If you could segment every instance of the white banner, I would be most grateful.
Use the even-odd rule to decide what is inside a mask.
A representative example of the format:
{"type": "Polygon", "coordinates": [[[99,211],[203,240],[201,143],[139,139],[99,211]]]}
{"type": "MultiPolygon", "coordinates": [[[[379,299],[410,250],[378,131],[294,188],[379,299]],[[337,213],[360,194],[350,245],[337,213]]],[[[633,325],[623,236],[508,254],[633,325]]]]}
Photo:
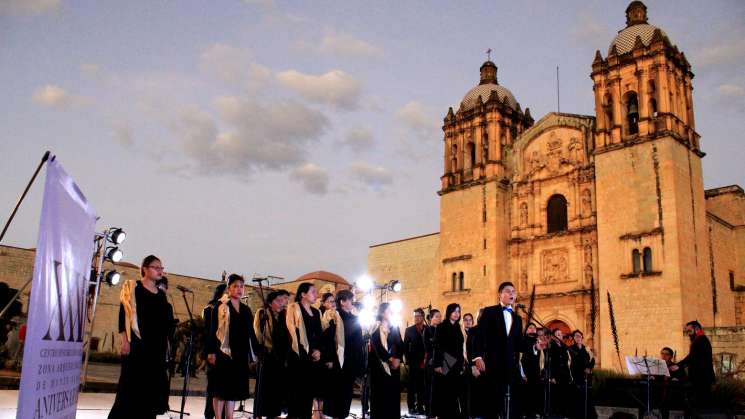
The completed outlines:
{"type": "Polygon", "coordinates": [[[47,163],[47,171],[29,307],[27,333],[24,351],[17,415],[17,419],[75,419],[79,391],[86,318],[86,300],[93,250],[96,216],[86,199],[73,181],[55,159],[47,163]]]}

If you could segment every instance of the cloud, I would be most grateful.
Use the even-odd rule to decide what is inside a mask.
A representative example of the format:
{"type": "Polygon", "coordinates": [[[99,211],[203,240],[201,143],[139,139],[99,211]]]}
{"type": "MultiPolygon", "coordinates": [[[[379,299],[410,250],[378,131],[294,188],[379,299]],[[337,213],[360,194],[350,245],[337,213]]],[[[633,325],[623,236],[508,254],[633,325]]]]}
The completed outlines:
{"type": "Polygon", "coordinates": [[[0,14],[17,15],[35,15],[53,12],[59,9],[62,0],[2,0],[0,3],[0,14]]]}
{"type": "Polygon", "coordinates": [[[581,11],[577,16],[577,20],[570,33],[574,40],[583,45],[595,45],[599,39],[612,39],[612,31],[593,16],[588,11],[581,11]]]}
{"type": "Polygon", "coordinates": [[[80,65],[80,71],[85,74],[91,75],[95,75],[96,74],[100,71],[100,67],[98,65],[89,63],[84,63],[80,65]]]}
{"type": "Polygon", "coordinates": [[[718,87],[717,90],[720,95],[724,97],[737,98],[741,98],[745,97],[745,89],[741,86],[733,84],[723,84],[718,87]]]}
{"type": "Polygon", "coordinates": [[[692,61],[696,66],[701,67],[734,64],[741,64],[745,58],[745,39],[739,39],[717,45],[711,45],[698,51],[694,56],[692,61]]]}
{"type": "Polygon", "coordinates": [[[361,84],[351,76],[340,70],[332,70],[319,76],[306,74],[293,70],[289,70],[277,74],[277,79],[283,86],[294,91],[307,100],[349,110],[354,109],[358,107],[361,94],[361,84]]]}
{"type": "Polygon", "coordinates": [[[347,34],[341,34],[331,33],[324,36],[321,41],[320,51],[324,53],[336,55],[342,57],[378,57],[383,55],[383,50],[363,40],[359,39],[347,34]]]}
{"type": "Polygon", "coordinates": [[[429,134],[433,131],[437,131],[439,128],[438,120],[433,115],[432,111],[421,103],[416,101],[410,101],[397,111],[397,117],[399,121],[412,130],[425,134],[429,134]]]}
{"type": "Polygon", "coordinates": [[[396,118],[399,124],[397,131],[397,135],[400,139],[399,143],[400,147],[399,154],[406,156],[414,161],[419,160],[432,158],[438,155],[440,150],[442,134],[440,126],[439,119],[430,108],[417,101],[410,101],[398,110],[396,114],[396,118]]]}
{"type": "Polygon", "coordinates": [[[112,124],[113,136],[114,141],[124,147],[128,148],[132,148],[134,144],[133,136],[131,126],[127,122],[123,121],[116,121],[112,124]]]}
{"type": "Polygon", "coordinates": [[[58,86],[49,84],[38,88],[34,93],[32,97],[33,101],[40,105],[48,107],[62,108],[74,106],[83,106],[89,104],[90,100],[86,98],[69,94],[66,90],[58,86]]]}
{"type": "Polygon", "coordinates": [[[393,176],[389,170],[379,166],[375,166],[362,162],[355,162],[350,167],[350,171],[352,172],[353,178],[362,184],[372,189],[379,190],[393,183],[393,176]]]}
{"type": "Polygon", "coordinates": [[[346,134],[346,138],[341,143],[342,146],[348,147],[353,151],[357,153],[373,148],[374,144],[374,139],[372,133],[368,128],[361,127],[357,127],[349,130],[346,134]]]}
{"type": "Polygon", "coordinates": [[[290,178],[301,183],[307,192],[318,195],[324,195],[328,192],[329,176],[325,170],[318,166],[312,163],[307,163],[293,170],[290,174],[290,178]]]}
{"type": "Polygon", "coordinates": [[[213,75],[223,82],[231,84],[238,85],[254,89],[267,84],[271,79],[271,71],[266,67],[256,63],[249,63],[249,57],[243,50],[226,44],[216,43],[205,49],[200,55],[200,68],[206,73],[213,75]]]}
{"type": "Polygon", "coordinates": [[[183,108],[169,126],[176,139],[176,151],[184,157],[185,164],[175,166],[182,173],[233,175],[245,178],[262,169],[280,171],[297,165],[306,160],[310,145],[318,140],[329,125],[327,118],[320,112],[295,101],[281,101],[267,104],[232,96],[222,96],[213,100],[214,115],[195,107],[183,108]]]}

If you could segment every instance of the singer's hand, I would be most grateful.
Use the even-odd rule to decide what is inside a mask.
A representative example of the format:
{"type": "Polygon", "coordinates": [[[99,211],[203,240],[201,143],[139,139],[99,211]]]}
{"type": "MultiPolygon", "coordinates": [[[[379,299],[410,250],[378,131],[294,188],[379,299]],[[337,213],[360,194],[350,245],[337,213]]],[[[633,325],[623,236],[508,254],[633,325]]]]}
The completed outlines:
{"type": "Polygon", "coordinates": [[[434,372],[438,373],[439,374],[443,374],[443,370],[442,367],[436,367],[438,368],[434,368],[434,372]]]}
{"type": "Polygon", "coordinates": [[[215,365],[216,359],[216,354],[208,354],[207,360],[210,365],[215,365]]]}
{"type": "Polygon", "coordinates": [[[333,367],[333,363],[331,362],[327,362],[326,361],[325,366],[328,369],[332,369],[333,367]]]}
{"type": "Polygon", "coordinates": [[[393,368],[395,370],[399,369],[401,361],[397,358],[391,358],[390,360],[391,368],[393,368]]]}
{"type": "Polygon", "coordinates": [[[121,355],[128,355],[130,351],[130,344],[126,338],[123,338],[121,342],[121,344],[120,351],[121,355]]]}
{"type": "Polygon", "coordinates": [[[321,354],[320,351],[316,350],[313,350],[311,354],[311,357],[313,361],[319,361],[320,359],[321,354]]]}
{"type": "Polygon", "coordinates": [[[475,360],[475,365],[480,372],[484,372],[485,370],[485,365],[483,359],[479,358],[475,360]]]}

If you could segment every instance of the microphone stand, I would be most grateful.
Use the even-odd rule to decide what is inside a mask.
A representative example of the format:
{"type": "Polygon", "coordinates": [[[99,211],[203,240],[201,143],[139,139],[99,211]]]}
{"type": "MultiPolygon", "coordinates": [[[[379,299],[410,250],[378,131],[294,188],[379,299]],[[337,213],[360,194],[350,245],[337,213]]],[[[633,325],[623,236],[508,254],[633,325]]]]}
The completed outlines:
{"type": "Polygon", "coordinates": [[[180,419],[185,415],[189,416],[191,414],[184,411],[185,406],[190,375],[191,358],[193,350],[193,346],[195,329],[195,324],[191,309],[186,298],[186,290],[182,290],[180,289],[189,318],[190,330],[186,353],[186,363],[184,367],[184,380],[181,397],[181,404],[180,411],[178,411],[180,419]]]}

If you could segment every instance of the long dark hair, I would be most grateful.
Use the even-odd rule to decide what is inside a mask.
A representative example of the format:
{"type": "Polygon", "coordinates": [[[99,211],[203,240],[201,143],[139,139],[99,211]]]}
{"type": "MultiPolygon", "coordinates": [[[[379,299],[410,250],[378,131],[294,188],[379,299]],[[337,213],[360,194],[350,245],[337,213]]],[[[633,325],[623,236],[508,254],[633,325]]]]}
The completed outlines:
{"type": "Polygon", "coordinates": [[[302,299],[302,294],[306,294],[309,292],[310,288],[315,286],[312,283],[308,282],[304,282],[300,284],[299,283],[295,297],[295,302],[300,303],[302,299]]]}
{"type": "Polygon", "coordinates": [[[322,295],[320,303],[320,310],[322,314],[326,311],[326,309],[324,305],[327,299],[331,298],[334,299],[334,295],[332,293],[328,292],[322,295]]]}
{"type": "Polygon", "coordinates": [[[379,305],[378,309],[377,320],[382,322],[383,320],[384,314],[390,305],[389,303],[385,302],[379,305]]]}
{"type": "MultiPolygon", "coordinates": [[[[447,306],[446,311],[445,318],[442,323],[448,322],[449,325],[451,314],[456,311],[457,310],[455,309],[460,310],[460,305],[456,303],[452,303],[447,306]]],[[[457,325],[460,323],[461,317],[459,317],[459,319],[453,324],[457,325]]]]}
{"type": "Polygon", "coordinates": [[[142,262],[140,271],[141,273],[141,277],[145,277],[145,268],[149,266],[152,262],[156,261],[163,262],[156,256],[151,254],[145,257],[142,262]]]}
{"type": "Polygon", "coordinates": [[[224,294],[227,287],[227,286],[224,282],[219,284],[215,287],[215,289],[212,298],[209,303],[214,303],[218,301],[224,294]]]}

